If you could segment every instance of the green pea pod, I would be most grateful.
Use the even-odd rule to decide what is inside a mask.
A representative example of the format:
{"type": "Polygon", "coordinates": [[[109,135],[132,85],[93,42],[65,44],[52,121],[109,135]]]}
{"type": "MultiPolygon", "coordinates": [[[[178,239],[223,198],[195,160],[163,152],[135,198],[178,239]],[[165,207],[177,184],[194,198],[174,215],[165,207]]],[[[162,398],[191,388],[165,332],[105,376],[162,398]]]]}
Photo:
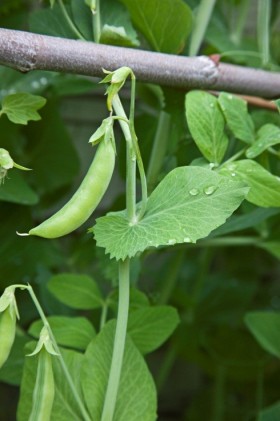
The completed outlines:
{"type": "Polygon", "coordinates": [[[7,307],[2,313],[0,317],[0,369],[6,361],[9,355],[15,338],[16,328],[16,316],[10,311],[10,307],[7,307]]]}
{"type": "Polygon", "coordinates": [[[55,214],[38,226],[30,230],[29,234],[51,239],[60,237],[70,233],[81,226],[91,215],[101,200],[107,189],[113,173],[115,162],[115,151],[114,146],[111,140],[105,138],[99,145],[92,163],[86,175],[79,188],[68,202],[55,214]]]}
{"type": "Polygon", "coordinates": [[[55,392],[55,388],[51,356],[43,346],[38,355],[38,363],[36,380],[35,387],[33,392],[32,407],[31,413],[28,421],[48,421],[51,419],[51,415],[55,392]]]}

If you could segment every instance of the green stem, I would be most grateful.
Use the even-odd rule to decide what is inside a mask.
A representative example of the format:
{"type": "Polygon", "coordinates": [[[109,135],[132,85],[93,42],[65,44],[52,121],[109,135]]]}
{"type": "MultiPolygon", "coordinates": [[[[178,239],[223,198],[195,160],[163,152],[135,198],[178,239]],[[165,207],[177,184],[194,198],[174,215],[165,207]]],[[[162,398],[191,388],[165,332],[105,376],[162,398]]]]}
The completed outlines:
{"type": "Polygon", "coordinates": [[[70,388],[72,392],[74,398],[80,410],[84,420],[91,421],[91,420],[78,393],[75,386],[61,353],[48,321],[40,304],[34,292],[32,286],[28,285],[27,289],[42,320],[44,324],[47,328],[51,338],[55,351],[59,354],[58,356],[61,366],[63,372],[70,388]]]}
{"type": "Polygon", "coordinates": [[[265,65],[270,61],[270,46],[269,48],[270,40],[270,26],[271,4],[271,0],[258,0],[258,14],[257,27],[258,43],[260,52],[262,56],[262,64],[265,65]]]}
{"type": "Polygon", "coordinates": [[[196,246],[201,247],[209,246],[213,247],[222,246],[222,247],[227,246],[241,246],[256,245],[261,241],[261,237],[244,237],[226,236],[224,237],[202,240],[197,243],[196,246]]]}
{"type": "MultiPolygon", "coordinates": [[[[136,213],[136,156],[134,150],[132,138],[130,128],[123,120],[119,120],[120,125],[124,135],[127,145],[127,164],[126,193],[127,191],[126,200],[126,205],[128,218],[132,224],[137,222],[136,213]]],[[[113,107],[117,115],[127,120],[127,117],[120,100],[118,95],[115,95],[113,102],[113,107]]]]}
{"type": "Polygon", "coordinates": [[[180,251],[175,253],[175,256],[173,255],[170,262],[168,264],[168,268],[167,273],[164,279],[162,291],[161,290],[160,296],[158,300],[158,304],[163,305],[167,303],[168,303],[169,299],[176,284],[178,278],[178,274],[182,265],[184,259],[185,251],[184,249],[180,251]]]}
{"type": "Polygon", "coordinates": [[[232,32],[231,37],[232,41],[237,45],[240,45],[241,40],[245,25],[247,21],[248,11],[249,13],[250,0],[243,0],[240,5],[240,10],[238,16],[237,22],[235,22],[234,29],[232,32]]]}
{"type": "Polygon", "coordinates": [[[58,0],[58,3],[60,7],[64,17],[72,31],[77,37],[77,38],[81,40],[86,41],[86,40],[77,28],[69,15],[67,10],[63,2],[63,0],[58,0]]]}
{"type": "Polygon", "coordinates": [[[113,420],[121,374],[124,353],[129,306],[129,290],[130,284],[129,280],[130,270],[130,259],[127,258],[125,261],[119,263],[119,293],[118,312],[115,336],[112,359],[108,383],[101,420],[102,421],[111,421],[113,420]]]}
{"type": "Polygon", "coordinates": [[[194,22],[194,26],[191,37],[189,51],[189,56],[196,56],[200,48],[204,36],[216,2],[216,0],[201,0],[198,8],[194,22]]]}
{"type": "Polygon", "coordinates": [[[232,156],[227,160],[223,162],[220,166],[221,169],[223,166],[228,164],[234,161],[244,154],[247,148],[242,148],[242,149],[232,156]]]}
{"type": "Polygon", "coordinates": [[[169,132],[171,119],[169,114],[162,110],[159,115],[158,123],[152,150],[149,162],[147,173],[148,190],[151,191],[156,183],[159,173],[162,167],[163,161],[166,154],[167,144],[168,146],[169,132]]]}
{"type": "Polygon", "coordinates": [[[95,10],[93,13],[93,22],[94,40],[97,44],[98,43],[100,42],[101,30],[101,20],[100,5],[100,1],[98,0],[96,0],[95,10]]]}
{"type": "Polygon", "coordinates": [[[106,322],[108,310],[108,303],[106,302],[105,301],[102,307],[102,309],[100,321],[100,331],[101,331],[106,322]]]}
{"type": "Polygon", "coordinates": [[[224,405],[225,395],[225,391],[226,373],[226,369],[224,366],[220,365],[217,367],[216,378],[214,393],[214,400],[213,405],[214,403],[213,414],[213,421],[222,421],[224,418],[224,411],[225,403],[224,405]]]}

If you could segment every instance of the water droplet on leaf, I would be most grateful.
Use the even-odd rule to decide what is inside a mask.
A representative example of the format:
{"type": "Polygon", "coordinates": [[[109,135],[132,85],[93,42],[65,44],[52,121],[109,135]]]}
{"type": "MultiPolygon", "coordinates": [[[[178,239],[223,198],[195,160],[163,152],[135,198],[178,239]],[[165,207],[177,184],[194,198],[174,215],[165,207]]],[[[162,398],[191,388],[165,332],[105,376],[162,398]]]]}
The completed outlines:
{"type": "Polygon", "coordinates": [[[190,195],[193,196],[197,196],[199,194],[199,190],[194,188],[195,189],[191,189],[189,192],[190,195]]]}
{"type": "Polygon", "coordinates": [[[203,189],[205,190],[203,190],[206,195],[210,195],[212,194],[216,191],[217,187],[215,186],[209,186],[205,188],[203,189]]]}
{"type": "Polygon", "coordinates": [[[231,173],[231,176],[234,177],[237,175],[235,173],[231,173]]]}
{"type": "Polygon", "coordinates": [[[176,239],[169,239],[168,242],[168,244],[173,245],[176,243],[176,239]]]}
{"type": "Polygon", "coordinates": [[[183,241],[186,243],[190,243],[191,241],[192,240],[188,237],[185,237],[183,241]]]}

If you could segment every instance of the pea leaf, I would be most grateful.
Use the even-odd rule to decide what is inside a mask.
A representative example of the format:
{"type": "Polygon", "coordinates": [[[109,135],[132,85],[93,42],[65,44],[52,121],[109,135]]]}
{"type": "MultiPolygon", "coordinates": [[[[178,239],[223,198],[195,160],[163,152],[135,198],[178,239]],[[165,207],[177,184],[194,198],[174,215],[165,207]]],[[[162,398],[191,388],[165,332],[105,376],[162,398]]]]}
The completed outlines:
{"type": "Polygon", "coordinates": [[[229,176],[233,179],[241,180],[247,184],[250,188],[249,192],[246,198],[248,201],[256,205],[264,207],[280,207],[280,179],[266,170],[259,164],[252,160],[246,159],[227,164],[220,169],[220,174],[229,176]]]}
{"type": "Polygon", "coordinates": [[[14,122],[13,123],[26,125],[28,121],[32,120],[37,121],[41,119],[41,118],[37,110],[41,109],[46,103],[46,99],[40,96],[33,95],[28,93],[17,93],[6,96],[2,101],[2,107],[1,114],[6,114],[10,121],[14,122]]]}
{"type": "Polygon", "coordinates": [[[132,20],[143,34],[154,50],[167,53],[179,53],[184,47],[186,39],[190,32],[192,23],[192,16],[190,8],[181,0],[121,0],[124,5],[126,6],[130,13],[132,20]]]}
{"type": "Polygon", "coordinates": [[[249,144],[253,143],[255,138],[254,129],[254,125],[252,120],[249,114],[247,109],[247,105],[246,101],[231,94],[229,94],[223,92],[219,96],[218,100],[226,120],[227,125],[237,139],[241,140],[249,144]]]}
{"type": "Polygon", "coordinates": [[[264,349],[271,354],[279,358],[280,358],[280,337],[279,333],[280,329],[280,313],[267,312],[263,312],[250,312],[245,315],[245,322],[247,326],[255,338],[264,349]]]}
{"type": "Polygon", "coordinates": [[[262,242],[257,244],[258,246],[259,247],[265,250],[271,254],[278,259],[280,259],[280,241],[276,241],[270,240],[268,241],[262,242]]]}
{"type": "Polygon", "coordinates": [[[276,420],[280,419],[280,400],[272,405],[263,409],[259,414],[257,420],[258,421],[278,421],[276,420]]]}
{"type": "Polygon", "coordinates": [[[224,223],[227,219],[240,204],[248,190],[243,183],[238,183],[223,177],[212,171],[204,168],[191,166],[193,167],[179,167],[170,172],[161,182],[153,192],[148,200],[145,217],[136,224],[130,224],[126,217],[126,211],[111,213],[98,219],[93,229],[97,245],[105,248],[107,253],[111,254],[111,258],[124,259],[128,256],[131,257],[151,246],[170,245],[177,243],[184,243],[195,242],[200,238],[207,236],[213,229],[224,223]]]}
{"type": "MultiPolygon", "coordinates": [[[[63,346],[70,347],[77,349],[85,350],[88,345],[95,335],[95,331],[92,324],[84,317],[76,317],[54,316],[48,317],[48,321],[58,344],[63,346]]],[[[33,322],[29,329],[28,333],[36,338],[39,338],[40,332],[43,326],[43,324],[41,320],[33,322]]]]}
{"type": "Polygon", "coordinates": [[[103,0],[101,3],[101,12],[102,22],[105,24],[102,28],[100,38],[100,42],[105,44],[125,46],[135,47],[139,45],[137,34],[131,23],[130,17],[128,12],[124,6],[120,3],[114,0],[103,0]]]}
{"type": "Polygon", "coordinates": [[[69,274],[65,273],[63,274],[55,275],[49,280],[48,284],[48,288],[53,295],[60,301],[70,307],[78,309],[92,309],[101,307],[103,301],[101,293],[95,281],[90,277],[86,275],[69,274]]]}
{"type": "Polygon", "coordinates": [[[224,132],[224,128],[225,124],[223,115],[221,111],[216,98],[212,95],[203,91],[191,91],[186,96],[186,101],[185,101],[187,121],[189,129],[194,140],[201,152],[210,162],[219,163],[222,161],[228,145],[228,140],[224,132]]]}
{"type": "MultiPolygon", "coordinates": [[[[156,393],[154,383],[143,358],[129,337],[127,337],[126,342],[118,395],[114,417],[114,421],[154,421],[156,418],[156,393]]],[[[102,330],[91,343],[88,347],[85,356],[85,360],[82,370],[82,386],[87,406],[93,420],[100,420],[106,391],[112,355],[113,345],[115,333],[115,322],[111,320],[102,330]]]]}
{"type": "Polygon", "coordinates": [[[128,331],[134,343],[142,354],[145,354],[153,351],[163,344],[173,332],[179,322],[179,317],[176,309],[170,306],[158,306],[152,307],[141,308],[131,313],[128,322],[128,331]]]}
{"type": "Polygon", "coordinates": [[[272,146],[280,143],[280,128],[276,126],[273,124],[265,124],[265,125],[261,127],[259,131],[257,133],[256,141],[247,149],[246,154],[247,158],[254,158],[270,147],[272,146]]]}
{"type": "Polygon", "coordinates": [[[11,170],[8,174],[4,181],[0,186],[0,201],[4,201],[9,202],[16,203],[24,205],[33,205],[38,203],[39,198],[37,194],[31,188],[26,182],[24,177],[20,174],[18,170],[11,170]]]}

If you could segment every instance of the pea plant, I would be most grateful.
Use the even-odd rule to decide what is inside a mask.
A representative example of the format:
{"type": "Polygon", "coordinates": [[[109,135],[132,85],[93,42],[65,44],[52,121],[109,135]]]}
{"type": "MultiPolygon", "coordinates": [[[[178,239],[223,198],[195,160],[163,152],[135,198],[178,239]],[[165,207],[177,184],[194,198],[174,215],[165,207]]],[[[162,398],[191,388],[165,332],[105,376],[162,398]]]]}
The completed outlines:
{"type": "MultiPolygon", "coordinates": [[[[186,92],[139,82],[132,68],[124,66],[106,71],[100,85],[80,76],[44,71],[21,75],[10,69],[0,68],[0,131],[3,135],[0,146],[0,190],[2,229],[7,240],[1,245],[0,348],[0,381],[20,388],[15,415],[18,421],[56,420],[114,421],[195,420],[254,419],[266,421],[280,417],[278,382],[280,352],[279,339],[279,287],[275,280],[278,276],[280,191],[279,166],[279,99],[258,103],[258,98],[248,99],[232,93],[192,89],[186,92]],[[67,104],[74,96],[94,91],[85,107],[86,96],[82,98],[80,117],[90,116],[87,129],[79,128],[79,136],[72,126],[74,145],[60,117],[69,118],[67,104]],[[84,161],[83,178],[77,183],[78,165],[77,149],[84,161]]],[[[154,51],[176,53],[184,47],[189,55],[196,55],[205,37],[206,53],[218,52],[240,63],[248,46],[243,33],[250,2],[242,0],[238,7],[232,2],[201,1],[198,8],[195,1],[169,0],[151,0],[148,7],[141,1],[72,1],[52,0],[50,9],[35,10],[29,19],[32,31],[107,44],[136,47],[142,42],[139,32],[154,51]],[[217,20],[230,30],[226,41],[232,53],[224,52],[217,20]],[[169,30],[170,36],[162,35],[163,22],[169,30]],[[238,18],[238,25],[232,25],[230,13],[238,18]]],[[[264,67],[277,68],[267,44],[269,8],[259,1],[258,50],[244,59],[247,66],[258,58],[264,67]]],[[[78,112],[75,104],[71,123],[78,112]]]]}

